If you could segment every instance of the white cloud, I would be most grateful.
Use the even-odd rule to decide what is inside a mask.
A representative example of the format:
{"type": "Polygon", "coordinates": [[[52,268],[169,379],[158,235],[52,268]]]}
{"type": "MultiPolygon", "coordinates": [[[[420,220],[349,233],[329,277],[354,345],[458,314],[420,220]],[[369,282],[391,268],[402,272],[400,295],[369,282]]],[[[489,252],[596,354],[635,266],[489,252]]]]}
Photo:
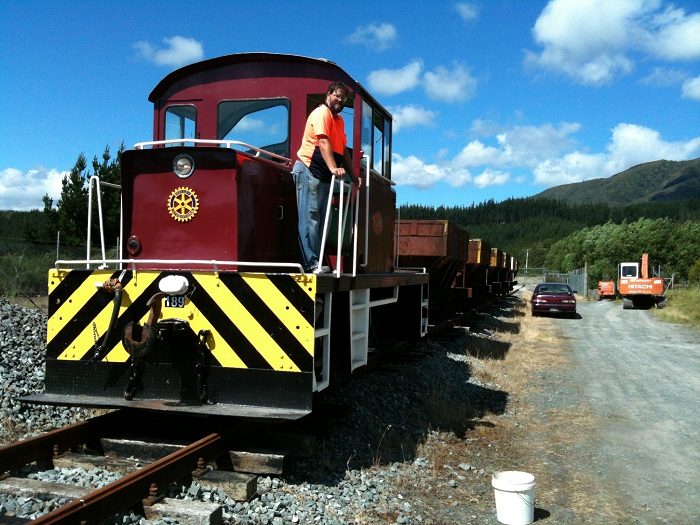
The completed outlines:
{"type": "Polygon", "coordinates": [[[526,51],[525,64],[542,69],[563,74],[583,84],[599,86],[611,83],[619,76],[630,73],[634,68],[637,59],[645,59],[645,55],[668,60],[688,60],[700,57],[700,13],[688,15],[681,9],[668,8],[661,12],[660,0],[551,0],[541,13],[533,28],[533,38],[543,49],[538,53],[526,51]]]}
{"type": "Polygon", "coordinates": [[[682,94],[684,98],[689,98],[695,100],[700,101],[700,76],[695,77],[685,81],[682,86],[682,94]]]}
{"type": "Polygon", "coordinates": [[[202,60],[204,53],[202,44],[194,39],[180,36],[175,36],[161,40],[168,46],[161,49],[157,49],[148,42],[142,41],[136,42],[133,46],[137,51],[139,56],[158,65],[163,66],[178,67],[202,60]]]}
{"type": "Polygon", "coordinates": [[[537,166],[533,172],[534,176],[534,183],[548,187],[612,175],[612,173],[605,174],[604,170],[605,162],[605,155],[601,154],[586,154],[578,152],[574,152],[557,159],[549,159],[545,160],[537,166]]]}
{"type": "Polygon", "coordinates": [[[430,164],[415,156],[403,157],[395,153],[393,157],[394,179],[397,183],[424,188],[442,182],[458,187],[468,184],[481,188],[511,183],[518,184],[526,183],[524,175],[529,173],[531,183],[546,187],[598,178],[608,177],[639,164],[661,159],[680,161],[700,157],[700,136],[675,142],[664,140],[658,131],[637,124],[621,123],[612,129],[608,143],[602,151],[594,152],[578,150],[575,134],[581,130],[581,124],[566,122],[556,124],[547,123],[537,126],[523,126],[505,127],[478,119],[471,127],[484,132],[482,138],[470,141],[452,159],[441,150],[438,163],[430,164]]]}
{"type": "Polygon", "coordinates": [[[472,98],[476,90],[477,81],[470,74],[469,69],[460,64],[455,64],[452,71],[440,65],[431,71],[425,73],[424,78],[424,85],[427,93],[431,98],[449,102],[460,101],[464,101],[472,98]]]}
{"type": "Polygon", "coordinates": [[[394,120],[393,127],[393,131],[396,132],[400,129],[408,128],[418,126],[424,126],[433,124],[437,113],[415,105],[408,105],[406,106],[396,106],[387,108],[392,113],[394,120]]]}
{"type": "Polygon", "coordinates": [[[479,188],[506,184],[510,179],[510,173],[487,169],[480,174],[474,177],[474,185],[479,188]]]}
{"type": "Polygon", "coordinates": [[[52,198],[55,206],[60,197],[63,177],[69,174],[66,171],[35,169],[24,172],[14,168],[5,168],[0,173],[0,209],[26,211],[34,209],[43,209],[43,197],[47,194],[52,198]]]}
{"type": "Polygon", "coordinates": [[[368,76],[368,85],[372,91],[386,95],[395,95],[412,89],[422,84],[428,96],[434,99],[447,102],[464,101],[470,99],[475,93],[477,82],[471,75],[468,68],[458,63],[454,64],[452,70],[440,65],[423,75],[423,62],[417,59],[398,69],[382,69],[371,72],[368,76]]]}
{"type": "Polygon", "coordinates": [[[456,167],[472,167],[489,165],[533,168],[545,159],[555,156],[572,149],[576,145],[573,135],[581,129],[581,124],[565,122],[555,125],[548,123],[537,126],[517,126],[506,128],[480,120],[475,122],[473,128],[489,130],[493,136],[494,145],[486,145],[479,140],[470,141],[452,160],[452,164],[456,167]]]}
{"type": "Polygon", "coordinates": [[[692,60],[700,58],[700,13],[696,13],[686,16],[684,10],[670,7],[665,12],[655,17],[654,26],[649,33],[649,51],[658,57],[669,60],[692,60]]]}
{"type": "Polygon", "coordinates": [[[535,183],[550,186],[610,176],[642,163],[663,159],[680,161],[700,157],[700,136],[687,141],[669,142],[662,139],[658,131],[639,125],[622,123],[613,128],[611,139],[604,152],[594,153],[573,152],[558,158],[545,159],[533,171],[535,183]]]}
{"type": "Polygon", "coordinates": [[[452,163],[457,166],[464,167],[473,167],[491,164],[500,165],[504,164],[501,160],[502,153],[498,148],[491,146],[487,146],[477,139],[467,144],[453,160],[452,163]]]}
{"type": "Polygon", "coordinates": [[[609,174],[613,174],[638,164],[660,159],[673,160],[683,160],[700,156],[700,136],[687,141],[671,142],[664,141],[658,131],[639,125],[622,123],[613,128],[612,140],[608,147],[608,159],[607,163],[609,174]]]}
{"type": "Polygon", "coordinates": [[[414,88],[419,83],[421,74],[423,67],[422,61],[418,60],[413,60],[402,68],[392,70],[390,69],[382,69],[371,72],[368,76],[368,83],[371,91],[381,94],[390,95],[394,95],[414,88]]]}
{"type": "Polygon", "coordinates": [[[640,84],[663,87],[671,86],[675,84],[680,84],[686,79],[687,75],[682,70],[659,67],[655,67],[649,74],[640,80],[640,84]]]}
{"type": "Polygon", "coordinates": [[[471,176],[468,170],[464,169],[454,169],[444,165],[432,164],[428,164],[413,155],[405,157],[395,153],[392,156],[392,180],[399,185],[409,185],[421,188],[427,188],[439,182],[446,182],[455,187],[463,186],[471,181],[471,176]]]}
{"type": "Polygon", "coordinates": [[[397,30],[391,23],[385,23],[379,24],[371,23],[367,25],[358,27],[347,39],[351,44],[361,44],[372,50],[383,51],[389,48],[397,40],[397,30]]]}
{"type": "Polygon", "coordinates": [[[470,21],[475,19],[478,15],[478,9],[474,5],[464,2],[460,2],[455,5],[456,10],[460,16],[462,18],[466,21],[470,21]]]}

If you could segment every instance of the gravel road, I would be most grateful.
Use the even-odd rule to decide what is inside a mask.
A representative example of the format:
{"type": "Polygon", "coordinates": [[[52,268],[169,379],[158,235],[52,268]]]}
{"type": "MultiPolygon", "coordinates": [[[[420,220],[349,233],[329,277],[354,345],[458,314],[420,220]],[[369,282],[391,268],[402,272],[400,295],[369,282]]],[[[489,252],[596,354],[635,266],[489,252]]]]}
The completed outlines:
{"type": "Polygon", "coordinates": [[[593,456],[595,467],[605,474],[606,485],[618,495],[619,502],[628,506],[630,516],[646,520],[673,523],[700,523],[700,377],[700,335],[695,331],[659,321],[649,310],[623,310],[619,302],[602,301],[580,304],[580,319],[563,327],[570,341],[580,384],[591,409],[600,420],[599,453],[593,456]]]}
{"type": "Polygon", "coordinates": [[[620,301],[578,302],[579,319],[537,318],[535,327],[550,334],[553,352],[566,359],[565,364],[542,371],[536,378],[542,386],[526,397],[538,425],[514,440],[522,446],[521,459],[533,461],[533,469],[542,481],[538,486],[537,516],[545,523],[646,524],[669,523],[681,525],[700,522],[700,354],[700,334],[695,330],[659,321],[651,310],[623,310],[620,301]]]}

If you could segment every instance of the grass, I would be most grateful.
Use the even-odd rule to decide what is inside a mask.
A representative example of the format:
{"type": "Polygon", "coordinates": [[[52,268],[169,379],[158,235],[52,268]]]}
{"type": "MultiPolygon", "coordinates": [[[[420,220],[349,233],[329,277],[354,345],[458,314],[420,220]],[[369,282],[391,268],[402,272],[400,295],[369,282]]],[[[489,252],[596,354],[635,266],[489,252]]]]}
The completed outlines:
{"type": "Polygon", "coordinates": [[[678,288],[671,290],[666,294],[668,298],[666,307],[661,309],[656,309],[655,312],[662,320],[691,326],[700,330],[700,285],[687,288],[678,288]]]}

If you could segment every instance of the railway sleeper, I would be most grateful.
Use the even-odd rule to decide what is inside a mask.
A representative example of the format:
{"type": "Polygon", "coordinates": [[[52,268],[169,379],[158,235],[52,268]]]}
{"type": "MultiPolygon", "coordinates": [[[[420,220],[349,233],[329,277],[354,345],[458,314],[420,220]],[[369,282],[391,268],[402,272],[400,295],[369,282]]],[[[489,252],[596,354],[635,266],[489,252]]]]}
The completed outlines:
{"type": "MultiPolygon", "coordinates": [[[[247,501],[257,492],[257,475],[263,473],[280,474],[283,456],[260,453],[256,454],[247,452],[231,451],[230,455],[234,463],[247,471],[204,470],[203,474],[193,477],[200,485],[222,490],[230,497],[237,501],[247,501]]],[[[118,472],[124,475],[143,467],[143,462],[133,458],[119,458],[69,452],[53,459],[54,468],[81,468],[85,470],[100,468],[118,472]]],[[[23,478],[7,478],[8,483],[0,482],[0,491],[4,492],[5,487],[10,487],[8,494],[24,496],[30,495],[40,497],[65,497],[73,499],[83,497],[88,491],[82,489],[75,494],[69,490],[64,493],[60,489],[67,486],[59,484],[59,488],[53,488],[54,484],[48,483],[46,489],[32,494],[31,489],[39,486],[30,479],[25,480],[29,483],[26,493],[16,494],[12,490],[18,491],[24,487],[22,482],[23,478]]]]}
{"type": "Polygon", "coordinates": [[[109,457],[91,454],[84,454],[69,452],[56,457],[52,460],[54,468],[81,468],[85,470],[95,469],[93,468],[107,469],[124,474],[131,472],[143,466],[143,462],[133,458],[119,458],[109,457]]]}
{"type": "MultiPolygon", "coordinates": [[[[222,523],[222,509],[220,504],[195,501],[187,501],[165,498],[150,506],[144,506],[144,515],[148,520],[166,519],[177,519],[179,524],[216,525],[222,523]]],[[[23,478],[10,477],[0,481],[0,492],[17,497],[38,498],[44,500],[56,499],[71,500],[77,500],[83,498],[89,493],[90,489],[73,485],[23,478]]],[[[5,517],[1,520],[4,524],[5,517]]]]}
{"type": "Polygon", "coordinates": [[[0,481],[0,493],[6,494],[18,497],[33,497],[48,500],[56,498],[70,500],[82,498],[90,492],[90,489],[73,485],[69,485],[61,483],[43,481],[27,478],[9,477],[0,481]]]}
{"type": "MultiPolygon", "coordinates": [[[[283,475],[286,459],[290,454],[299,457],[308,457],[312,456],[317,447],[316,438],[310,435],[287,432],[277,432],[269,436],[262,436],[259,442],[271,444],[268,448],[252,447],[246,447],[239,450],[229,450],[228,459],[220,458],[219,469],[266,475],[283,475]],[[283,442],[293,451],[274,449],[272,444],[283,442]]],[[[134,440],[106,438],[101,438],[104,454],[112,458],[137,458],[143,461],[155,461],[185,446],[181,444],[167,443],[157,443],[134,440]]]]}
{"type": "Polygon", "coordinates": [[[163,519],[176,519],[179,524],[184,525],[217,525],[222,523],[223,514],[223,510],[221,506],[215,503],[210,503],[166,498],[150,506],[144,506],[144,512],[146,519],[155,521],[163,519]]]}

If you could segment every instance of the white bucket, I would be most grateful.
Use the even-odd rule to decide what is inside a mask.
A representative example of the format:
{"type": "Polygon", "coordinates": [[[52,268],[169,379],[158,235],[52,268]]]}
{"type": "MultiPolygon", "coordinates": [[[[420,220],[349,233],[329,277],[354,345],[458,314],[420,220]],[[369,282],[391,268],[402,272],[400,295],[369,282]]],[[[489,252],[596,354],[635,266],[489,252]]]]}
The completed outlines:
{"type": "Polygon", "coordinates": [[[492,485],[494,489],[497,514],[497,518],[500,523],[507,525],[526,525],[534,521],[535,478],[532,474],[518,471],[503,471],[494,473],[492,477],[492,485]]]}

